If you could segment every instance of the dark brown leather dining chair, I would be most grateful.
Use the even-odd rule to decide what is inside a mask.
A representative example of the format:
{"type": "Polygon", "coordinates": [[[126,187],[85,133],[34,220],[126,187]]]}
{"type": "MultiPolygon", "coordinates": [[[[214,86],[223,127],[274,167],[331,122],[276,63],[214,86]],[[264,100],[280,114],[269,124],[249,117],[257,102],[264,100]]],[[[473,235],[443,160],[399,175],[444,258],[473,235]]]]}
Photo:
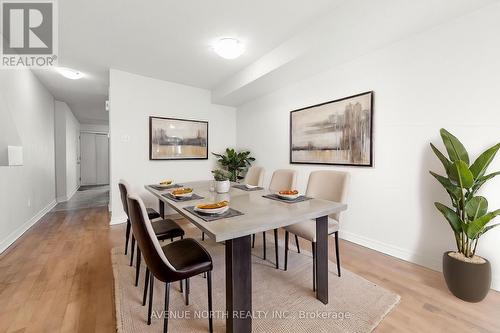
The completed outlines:
{"type": "MultiPolygon", "coordinates": [[[[179,237],[182,239],[184,235],[184,231],[177,223],[170,219],[163,219],[152,223],[152,226],[157,238],[161,241],[162,240],[178,238],[179,237]]],[[[131,228],[131,223],[129,214],[127,197],[130,192],[130,187],[126,181],[120,179],[119,186],[123,208],[127,216],[126,242],[125,247],[125,254],[127,254],[128,241],[130,236],[131,228]]],[[[136,273],[135,286],[138,286],[141,262],[141,252],[139,247],[137,251],[136,268],[136,273]]],[[[161,217],[157,212],[150,208],[146,208],[146,212],[149,220],[161,217]]],[[[132,232],[131,254],[130,267],[133,263],[135,244],[135,238],[132,232]]],[[[146,272],[146,276],[149,276],[148,272],[146,272]]],[[[147,285],[145,285],[145,289],[147,289],[147,285]]]]}
{"type": "MultiPolygon", "coordinates": [[[[159,242],[147,214],[147,211],[140,197],[133,194],[128,194],[128,201],[129,214],[133,232],[146,264],[150,273],[149,292],[148,325],[151,323],[151,318],[153,295],[153,286],[155,278],[165,283],[164,327],[163,331],[166,333],[168,329],[168,318],[170,291],[170,287],[171,283],[188,279],[199,274],[206,273],[207,277],[208,297],[209,332],[213,332],[212,313],[212,297],[211,274],[213,267],[212,259],[210,255],[196,240],[188,238],[172,242],[162,247],[159,242]]],[[[189,284],[187,282],[186,290],[189,284]]]]}

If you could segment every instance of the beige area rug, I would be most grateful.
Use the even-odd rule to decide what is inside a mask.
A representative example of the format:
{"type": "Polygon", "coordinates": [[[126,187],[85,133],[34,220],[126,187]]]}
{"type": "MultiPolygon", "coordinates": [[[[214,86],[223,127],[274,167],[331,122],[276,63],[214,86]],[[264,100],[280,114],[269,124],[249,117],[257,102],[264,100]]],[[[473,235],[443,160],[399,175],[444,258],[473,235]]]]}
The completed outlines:
{"type": "MultiPolygon", "coordinates": [[[[400,299],[398,295],[378,286],[355,274],[344,269],[340,278],[336,275],[336,265],[330,262],[329,289],[329,304],[325,305],[316,299],[312,287],[312,258],[309,252],[303,251],[299,254],[292,249],[290,253],[288,271],[276,270],[272,261],[261,260],[262,248],[256,246],[252,251],[253,307],[253,332],[308,332],[312,333],[327,332],[371,332],[392,309],[396,306],[400,299]]],[[[123,247],[113,249],[111,254],[115,281],[115,294],[117,329],[118,333],[155,332],[162,332],[163,318],[164,284],[156,280],[155,285],[153,309],[153,320],[151,326],[146,325],[147,306],[142,306],[142,300],[145,270],[141,268],[141,277],[139,287],[134,287],[135,268],[128,265],[130,257],[123,254],[123,247]]],[[[171,289],[169,332],[208,332],[206,279],[200,276],[191,278],[190,306],[185,306],[182,295],[179,291],[179,283],[172,284],[171,289]]],[[[213,304],[216,318],[214,318],[214,332],[225,332],[225,292],[224,245],[208,240],[200,241],[211,254],[214,261],[213,282],[213,304]]],[[[268,242],[268,257],[274,258],[274,244],[268,242]]],[[[282,246],[280,250],[282,267],[284,250],[282,246]]]]}

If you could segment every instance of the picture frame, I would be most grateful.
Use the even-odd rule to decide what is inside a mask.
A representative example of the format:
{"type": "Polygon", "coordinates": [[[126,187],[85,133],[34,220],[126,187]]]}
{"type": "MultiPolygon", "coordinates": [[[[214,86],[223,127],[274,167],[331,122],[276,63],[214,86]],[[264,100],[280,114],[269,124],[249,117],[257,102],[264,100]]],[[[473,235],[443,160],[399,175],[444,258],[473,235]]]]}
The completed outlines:
{"type": "Polygon", "coordinates": [[[290,111],[289,155],[291,164],[337,165],[346,166],[373,167],[373,139],[374,91],[366,92],[290,111]]]}
{"type": "Polygon", "coordinates": [[[208,121],[150,116],[149,119],[149,159],[153,161],[170,160],[208,160],[208,121]]]}

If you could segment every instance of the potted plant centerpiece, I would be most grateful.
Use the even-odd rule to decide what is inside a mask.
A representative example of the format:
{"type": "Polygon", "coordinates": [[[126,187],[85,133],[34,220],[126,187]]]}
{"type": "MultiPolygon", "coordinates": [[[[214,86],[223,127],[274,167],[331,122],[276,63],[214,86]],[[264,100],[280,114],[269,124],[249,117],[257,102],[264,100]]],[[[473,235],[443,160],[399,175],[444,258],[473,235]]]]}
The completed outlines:
{"type": "Polygon", "coordinates": [[[230,187],[230,183],[229,176],[227,172],[223,170],[213,170],[212,172],[215,182],[215,191],[219,193],[225,193],[229,192],[230,187]]]}
{"type": "Polygon", "coordinates": [[[245,151],[237,152],[233,149],[227,148],[224,154],[211,153],[218,158],[218,162],[229,174],[229,181],[236,182],[243,178],[242,173],[248,169],[248,168],[255,159],[256,158],[251,157],[249,151],[245,151]]]}
{"type": "Polygon", "coordinates": [[[500,143],[484,151],[471,165],[468,153],[462,143],[454,136],[445,129],[441,129],[440,134],[448,155],[448,158],[431,143],[431,148],[444,166],[445,176],[430,172],[446,190],[450,197],[452,208],[436,201],[435,206],[445,217],[453,231],[458,251],[448,251],[443,254],[443,272],[448,288],[456,297],[469,302],[478,302],[485,298],[491,286],[491,266],[487,259],[477,256],[476,252],[479,240],[482,235],[500,224],[490,224],[491,220],[500,214],[500,209],[488,212],[488,202],[485,197],[477,195],[478,191],[487,181],[500,174],[500,172],[486,174],[487,169],[500,148],[500,143]]]}

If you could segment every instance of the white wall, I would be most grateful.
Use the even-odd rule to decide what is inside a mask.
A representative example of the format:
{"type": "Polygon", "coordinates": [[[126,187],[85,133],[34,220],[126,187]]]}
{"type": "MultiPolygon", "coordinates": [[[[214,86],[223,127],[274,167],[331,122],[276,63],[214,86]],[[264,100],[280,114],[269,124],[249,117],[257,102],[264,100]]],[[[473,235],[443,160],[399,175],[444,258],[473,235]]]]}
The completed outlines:
{"type": "MultiPolygon", "coordinates": [[[[5,131],[7,126],[15,126],[24,150],[24,165],[17,167],[6,167],[0,166],[0,252],[2,252],[24,232],[42,216],[55,205],[55,173],[54,150],[54,101],[52,96],[29,70],[14,69],[16,70],[0,70],[0,92],[11,114],[13,123],[0,123],[0,132],[5,131]]],[[[2,106],[0,112],[5,113],[6,109],[2,106]]]]}
{"type": "MultiPolygon", "coordinates": [[[[159,80],[115,70],[110,70],[110,137],[111,197],[112,223],[123,222],[125,218],[117,184],[121,178],[126,179],[135,190],[145,194],[143,185],[156,183],[164,179],[172,179],[179,182],[211,178],[211,171],[215,165],[215,159],[210,156],[208,160],[177,161],[149,161],[149,116],[159,116],[199,120],[205,120],[209,122],[209,152],[221,152],[227,147],[233,147],[236,143],[236,136],[235,131],[236,117],[235,108],[211,104],[210,99],[210,92],[206,90],[159,80]]],[[[157,206],[157,202],[149,197],[150,205],[157,206]]]]}
{"type": "MultiPolygon", "coordinates": [[[[260,164],[267,168],[267,183],[273,170],[279,168],[292,168],[299,171],[298,186],[304,191],[308,174],[315,169],[347,170],[352,173],[349,208],[342,222],[342,237],[389,254],[439,270],[443,251],[454,248],[453,233],[433,205],[434,200],[448,203],[447,195],[428,173],[429,169],[441,172],[441,166],[429,148],[429,142],[441,144],[438,135],[439,128],[444,127],[456,134],[466,145],[474,157],[482,150],[500,141],[500,100],[497,95],[500,90],[500,45],[497,41],[500,28],[500,5],[496,4],[440,26],[352,60],[306,80],[291,83],[286,87],[241,106],[237,111],[237,147],[250,149],[260,164]],[[289,165],[289,111],[296,109],[370,90],[375,92],[374,140],[375,168],[360,168],[289,165]]],[[[494,278],[493,288],[500,289],[500,254],[497,247],[500,242],[500,229],[491,231],[481,239],[478,253],[492,261],[494,278]]],[[[500,177],[485,187],[483,193],[488,197],[492,208],[500,208],[500,177]]],[[[491,167],[491,171],[500,170],[500,155],[491,167]]]]}
{"type": "Polygon", "coordinates": [[[80,124],[69,107],[67,107],[66,118],[66,191],[68,199],[76,192],[80,184],[80,151],[79,153],[80,145],[79,139],[80,131],[80,124]]]}
{"type": "Polygon", "coordinates": [[[80,124],[80,131],[85,132],[93,132],[108,133],[109,131],[109,126],[104,124],[80,124]]]}
{"type": "Polygon", "coordinates": [[[55,144],[56,172],[56,186],[57,202],[66,201],[70,199],[77,190],[80,184],[79,142],[80,128],[80,124],[66,103],[59,101],[55,101],[55,134],[56,140],[55,144]]]}

